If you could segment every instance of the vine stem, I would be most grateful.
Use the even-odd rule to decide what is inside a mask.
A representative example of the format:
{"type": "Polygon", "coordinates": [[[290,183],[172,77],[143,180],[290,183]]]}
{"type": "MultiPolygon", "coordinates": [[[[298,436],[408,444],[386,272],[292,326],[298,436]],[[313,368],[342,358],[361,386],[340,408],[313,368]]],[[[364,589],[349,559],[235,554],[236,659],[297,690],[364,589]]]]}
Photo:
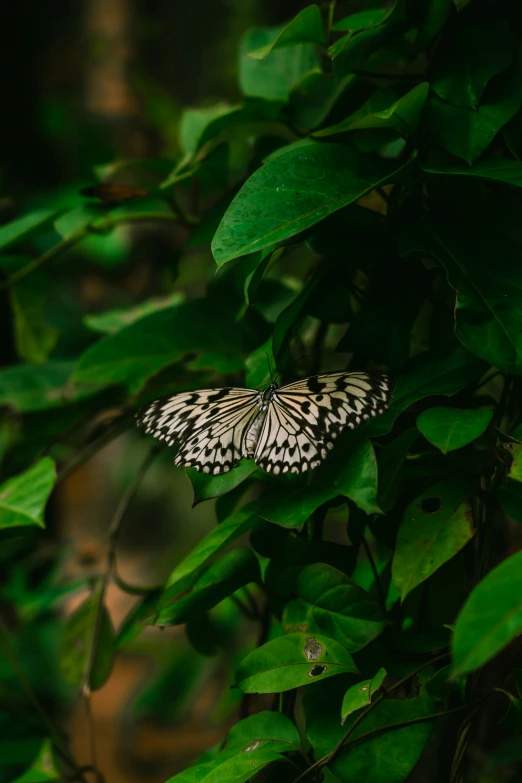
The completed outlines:
{"type": "Polygon", "coordinates": [[[0,613],[0,638],[5,657],[9,663],[22,688],[25,692],[37,713],[39,714],[48,730],[50,738],[57,751],[74,772],[77,779],[85,783],[87,782],[84,772],[77,764],[70,752],[63,738],[61,729],[55,725],[52,719],[48,714],[36,694],[11,645],[10,636],[8,629],[3,618],[0,613]]]}
{"type": "MultiPolygon", "coordinates": [[[[292,783],[298,783],[303,780],[315,769],[320,769],[333,761],[344,747],[348,739],[371,711],[382,701],[398,689],[417,674],[432,665],[448,657],[450,653],[444,653],[421,665],[387,689],[382,691],[377,697],[354,721],[334,748],[334,749],[313,764],[292,783]]],[[[433,714],[428,718],[433,720],[433,714]]]]}
{"type": "Polygon", "coordinates": [[[97,597],[94,624],[81,684],[81,692],[84,703],[89,741],[92,768],[97,769],[97,756],[91,705],[91,681],[95,657],[103,618],[104,602],[106,591],[114,570],[116,561],[116,547],[120,532],[123,519],[141,482],[158,452],[159,446],[151,449],[122,496],[110,524],[108,532],[108,543],[106,555],[106,566],[100,577],[96,589],[97,597]]]}
{"type": "Polygon", "coordinates": [[[120,224],[138,222],[183,222],[178,214],[172,213],[172,215],[160,212],[140,215],[114,217],[108,216],[100,225],[100,218],[96,217],[92,222],[73,233],[15,272],[0,285],[0,293],[9,288],[38,268],[51,260],[64,253],[89,235],[95,233],[104,233],[111,230],[120,224]]]}

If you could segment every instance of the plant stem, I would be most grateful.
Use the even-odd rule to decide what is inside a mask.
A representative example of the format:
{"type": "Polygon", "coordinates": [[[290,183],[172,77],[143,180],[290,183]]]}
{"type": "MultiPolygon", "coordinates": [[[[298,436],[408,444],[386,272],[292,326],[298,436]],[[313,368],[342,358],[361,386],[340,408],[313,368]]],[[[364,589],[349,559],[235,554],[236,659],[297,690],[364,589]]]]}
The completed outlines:
{"type": "Polygon", "coordinates": [[[360,724],[366,717],[377,705],[409,680],[420,672],[432,665],[448,657],[449,653],[443,653],[418,667],[385,691],[382,691],[376,698],[355,720],[331,752],[327,754],[313,764],[292,783],[298,783],[306,778],[311,771],[322,768],[333,761],[343,748],[349,738],[360,724]]]}
{"type": "Polygon", "coordinates": [[[82,678],[81,691],[84,702],[91,753],[92,767],[97,768],[96,755],[96,748],[91,707],[91,681],[103,616],[105,594],[115,566],[116,556],[116,546],[124,516],[133,499],[142,480],[159,450],[159,446],[151,449],[122,496],[110,524],[108,532],[108,544],[106,556],[106,566],[99,580],[97,588],[97,599],[93,632],[90,642],[86,663],[82,678]]]}
{"type": "Polygon", "coordinates": [[[386,615],[386,599],[380,578],[373,555],[365,536],[363,535],[361,542],[371,567],[373,573],[380,604],[383,614],[386,615]]]}

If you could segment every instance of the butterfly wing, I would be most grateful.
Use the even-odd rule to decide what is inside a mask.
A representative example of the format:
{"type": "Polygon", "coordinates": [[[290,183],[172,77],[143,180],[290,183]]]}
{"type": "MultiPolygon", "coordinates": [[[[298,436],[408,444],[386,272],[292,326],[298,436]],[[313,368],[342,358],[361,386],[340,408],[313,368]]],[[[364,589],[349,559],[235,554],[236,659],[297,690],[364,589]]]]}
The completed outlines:
{"type": "Polygon", "coordinates": [[[215,475],[227,472],[238,463],[242,456],[247,456],[246,434],[259,412],[260,393],[249,389],[225,388],[184,392],[154,401],[138,415],[138,425],[158,439],[164,441],[169,445],[180,444],[174,463],[182,465],[215,475]]]}
{"type": "Polygon", "coordinates": [[[383,412],[388,407],[394,384],[390,377],[383,373],[345,372],[334,372],[315,376],[287,385],[274,392],[260,435],[255,454],[256,463],[265,470],[276,474],[284,472],[300,473],[318,466],[333,446],[333,441],[343,430],[355,427],[363,421],[383,412]]]}

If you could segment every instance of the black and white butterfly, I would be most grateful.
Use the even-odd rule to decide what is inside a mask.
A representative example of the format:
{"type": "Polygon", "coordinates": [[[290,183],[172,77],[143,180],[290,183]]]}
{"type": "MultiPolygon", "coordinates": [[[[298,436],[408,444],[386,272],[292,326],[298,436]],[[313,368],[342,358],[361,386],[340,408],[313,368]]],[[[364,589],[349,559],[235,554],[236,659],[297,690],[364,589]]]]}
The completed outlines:
{"type": "Polygon", "coordinates": [[[391,376],[378,372],[330,372],[295,382],[280,388],[275,382],[263,391],[230,387],[184,392],[161,398],[149,404],[137,415],[138,425],[158,439],[179,447],[174,463],[214,475],[225,473],[237,465],[242,457],[253,457],[259,467],[276,475],[287,472],[300,473],[317,467],[333,447],[335,438],[344,430],[355,427],[365,420],[385,411],[388,406],[394,386],[391,376]]]}

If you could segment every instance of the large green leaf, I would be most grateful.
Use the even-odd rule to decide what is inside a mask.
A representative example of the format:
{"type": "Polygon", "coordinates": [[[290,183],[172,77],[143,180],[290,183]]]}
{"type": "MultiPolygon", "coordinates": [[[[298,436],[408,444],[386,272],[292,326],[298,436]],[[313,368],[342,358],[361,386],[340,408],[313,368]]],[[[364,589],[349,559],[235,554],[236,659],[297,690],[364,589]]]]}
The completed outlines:
{"type": "Polygon", "coordinates": [[[258,50],[265,51],[270,50],[284,30],[284,26],[270,28],[254,28],[246,32],[240,43],[239,76],[239,85],[244,95],[271,101],[287,101],[292,90],[308,72],[320,65],[319,57],[313,44],[304,43],[274,50],[266,60],[253,59],[249,54],[258,50]]]}
{"type": "Polygon", "coordinates": [[[256,60],[265,60],[272,51],[299,44],[311,43],[320,45],[325,43],[323,23],[320,11],[318,5],[310,5],[298,13],[281,31],[277,36],[274,41],[249,52],[248,56],[256,60]]]}
{"type": "Polygon", "coordinates": [[[518,482],[509,481],[497,490],[497,498],[504,512],[518,523],[522,525],[522,488],[518,482]]]}
{"type": "Polygon", "coordinates": [[[428,173],[454,175],[471,176],[504,183],[518,187],[522,187],[522,162],[508,158],[484,156],[472,166],[464,165],[453,156],[438,151],[429,155],[425,161],[419,164],[422,170],[428,173]]]}
{"type": "Polygon", "coordinates": [[[44,527],[43,517],[46,503],[55,483],[56,477],[55,465],[51,457],[44,457],[26,471],[5,481],[0,487],[0,529],[22,526],[33,526],[44,527]]]}
{"type": "Polygon", "coordinates": [[[285,632],[301,630],[310,633],[317,633],[339,641],[349,652],[355,652],[365,646],[380,634],[385,624],[378,605],[366,592],[342,572],[326,564],[318,563],[307,566],[300,571],[296,579],[294,589],[298,598],[286,604],[282,621],[285,632]]]}
{"type": "Polygon", "coordinates": [[[65,624],[61,643],[59,665],[66,680],[78,689],[83,683],[87,668],[91,660],[91,647],[94,641],[94,651],[89,684],[92,690],[100,689],[110,676],[116,653],[116,642],[114,630],[109,614],[105,605],[99,607],[101,584],[93,592],[67,620],[65,624]]]}
{"type": "Polygon", "coordinates": [[[0,370],[0,405],[8,405],[16,411],[39,411],[61,407],[65,404],[93,394],[100,390],[101,385],[94,383],[90,383],[79,385],[73,384],[69,380],[74,367],[74,362],[52,360],[45,363],[36,365],[14,365],[0,370]]]}
{"type": "Polygon", "coordinates": [[[388,411],[372,420],[365,429],[372,436],[388,433],[399,414],[416,401],[434,395],[452,395],[472,381],[478,379],[487,370],[487,364],[458,344],[448,351],[431,351],[413,358],[397,376],[397,382],[388,411]]]}
{"type": "Polygon", "coordinates": [[[451,451],[461,448],[475,440],[484,432],[492,418],[493,412],[489,410],[458,409],[446,407],[435,407],[425,410],[417,419],[417,426],[420,431],[428,440],[445,454],[451,451]]]}
{"type": "Polygon", "coordinates": [[[227,210],[213,240],[212,247],[215,260],[219,266],[238,256],[253,252],[282,241],[306,229],[340,208],[354,201],[375,187],[384,183],[398,173],[397,165],[359,152],[339,144],[324,144],[317,142],[293,145],[270,159],[247,180],[227,210]]]}
{"type": "Polygon", "coordinates": [[[477,586],[470,595],[456,621],[452,643],[454,667],[453,671],[455,675],[473,671],[482,666],[513,640],[522,633],[522,552],[518,552],[493,569],[477,586]]]}
{"type": "Polygon", "coordinates": [[[426,251],[437,258],[445,267],[450,285],[455,289],[457,298],[456,319],[456,334],[468,349],[494,366],[507,372],[518,374],[522,372],[522,306],[514,291],[522,291],[522,273],[519,262],[519,249],[512,241],[490,235],[464,238],[458,229],[440,224],[433,228],[415,244],[415,237],[411,247],[426,251]]]}
{"type": "Polygon", "coordinates": [[[398,535],[392,566],[392,578],[403,600],[415,587],[427,579],[441,566],[461,550],[473,536],[474,532],[471,504],[468,496],[475,483],[475,479],[447,479],[427,489],[406,507],[398,535]]]}
{"type": "Polygon", "coordinates": [[[205,762],[189,768],[169,779],[166,783],[229,783],[248,783],[252,776],[273,762],[282,760],[281,756],[271,748],[257,747],[245,753],[231,752],[224,751],[211,761],[205,762]]]}
{"type": "Polygon", "coordinates": [[[443,99],[452,104],[474,110],[478,107],[488,82],[496,75],[507,69],[512,61],[514,52],[513,39],[506,18],[492,18],[481,24],[471,25],[466,19],[450,28],[437,52],[437,56],[433,65],[430,83],[432,90],[443,99]]]}
{"type": "Polygon", "coordinates": [[[293,722],[287,717],[281,713],[266,711],[260,711],[238,722],[230,729],[227,740],[227,748],[232,744],[250,745],[254,741],[272,741],[269,748],[277,752],[285,752],[299,748],[301,744],[299,734],[293,722]]]}
{"type": "Polygon", "coordinates": [[[292,633],[273,640],[256,649],[247,655],[236,670],[235,683],[246,693],[274,693],[288,690],[336,675],[348,672],[358,672],[351,656],[342,645],[332,639],[314,634],[292,633]]]}
{"type": "Polygon", "coordinates": [[[238,353],[246,342],[242,332],[234,321],[232,313],[215,301],[215,308],[209,307],[208,300],[194,300],[147,315],[116,333],[105,337],[90,347],[79,357],[72,379],[81,382],[125,383],[133,392],[137,392],[150,377],[168,365],[180,360],[188,353],[194,351],[213,351],[231,354],[238,353]]]}
{"type": "MultiPolygon", "coordinates": [[[[417,694],[403,699],[388,697],[375,706],[354,731],[347,744],[328,768],[341,783],[404,783],[421,755],[432,729],[431,722],[418,723],[386,731],[384,727],[420,718],[433,713],[435,705],[422,683],[417,694]],[[374,730],[379,730],[375,735],[359,742],[357,737],[374,730]]],[[[340,721],[341,705],[348,682],[342,688],[340,679],[310,687],[304,695],[304,706],[307,735],[318,758],[331,752],[346,731],[352,721],[349,717],[343,726],[340,721]]]]}
{"type": "Polygon", "coordinates": [[[377,466],[372,444],[357,433],[347,433],[339,438],[333,451],[320,467],[314,470],[309,481],[304,477],[292,478],[288,481],[283,480],[278,488],[274,488],[262,496],[256,507],[257,513],[268,520],[289,527],[295,527],[304,523],[318,506],[340,495],[350,499],[360,508],[367,513],[379,513],[376,496],[377,492],[377,466]]]}

